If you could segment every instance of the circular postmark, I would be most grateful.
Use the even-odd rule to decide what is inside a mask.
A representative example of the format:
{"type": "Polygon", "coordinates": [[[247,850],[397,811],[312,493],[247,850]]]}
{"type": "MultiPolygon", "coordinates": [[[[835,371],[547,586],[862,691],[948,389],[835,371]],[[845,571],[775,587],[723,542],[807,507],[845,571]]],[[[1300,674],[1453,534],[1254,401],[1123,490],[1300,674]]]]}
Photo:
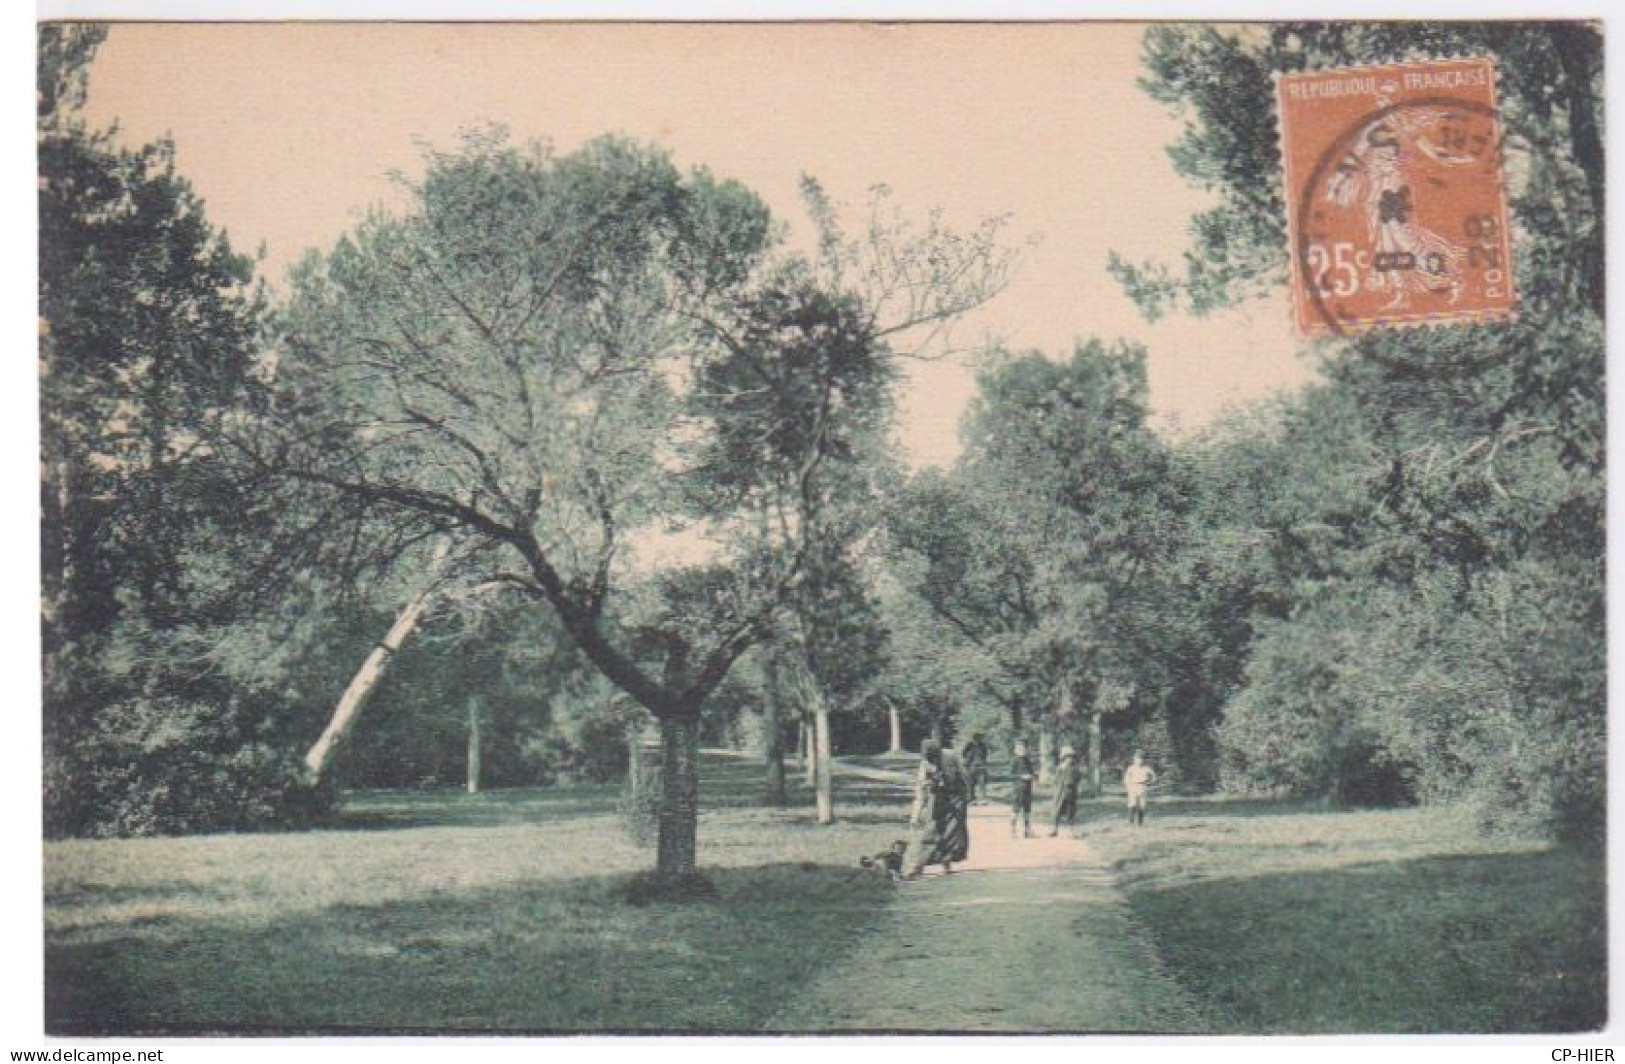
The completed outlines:
{"type": "Polygon", "coordinates": [[[1513,294],[1502,168],[1500,122],[1496,109],[1482,102],[1447,96],[1423,96],[1383,104],[1347,124],[1320,153],[1299,192],[1293,263],[1301,291],[1322,331],[1344,336],[1371,326],[1475,322],[1510,317],[1513,294]]]}

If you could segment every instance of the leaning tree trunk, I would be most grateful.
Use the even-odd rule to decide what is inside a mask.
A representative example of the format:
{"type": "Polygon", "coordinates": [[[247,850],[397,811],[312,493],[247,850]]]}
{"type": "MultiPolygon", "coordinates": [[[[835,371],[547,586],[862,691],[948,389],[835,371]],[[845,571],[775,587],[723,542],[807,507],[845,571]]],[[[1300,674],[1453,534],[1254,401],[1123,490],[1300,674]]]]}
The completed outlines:
{"type": "Polygon", "coordinates": [[[890,729],[889,753],[894,755],[903,753],[901,722],[900,712],[895,703],[888,699],[887,701],[890,729]]]}
{"type": "Polygon", "coordinates": [[[695,875],[697,846],[698,772],[698,715],[663,718],[660,723],[662,746],[662,798],[658,815],[657,876],[668,881],[679,881],[695,875]]]}
{"type": "Polygon", "coordinates": [[[480,700],[478,695],[470,695],[467,701],[468,721],[467,728],[466,789],[470,795],[479,793],[481,770],[481,737],[480,700]]]}
{"type": "Polygon", "coordinates": [[[344,691],[323,733],[307,753],[305,761],[307,783],[314,785],[325,776],[360,715],[386,674],[390,659],[417,626],[433,597],[434,591],[432,583],[416,594],[401,612],[383,639],[371,651],[344,691]]]}

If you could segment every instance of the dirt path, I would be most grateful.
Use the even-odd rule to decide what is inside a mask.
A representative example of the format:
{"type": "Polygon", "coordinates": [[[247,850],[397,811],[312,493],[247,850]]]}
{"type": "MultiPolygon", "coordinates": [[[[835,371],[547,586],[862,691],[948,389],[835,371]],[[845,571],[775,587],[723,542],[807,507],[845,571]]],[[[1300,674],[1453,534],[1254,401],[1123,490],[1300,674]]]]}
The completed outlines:
{"type": "Polygon", "coordinates": [[[1194,1032],[1204,1029],[1200,1007],[1166,974],[1145,931],[1136,925],[1109,872],[1080,840],[1069,838],[1010,839],[1006,806],[992,805],[972,808],[970,860],[949,875],[935,874],[898,886],[899,896],[867,933],[868,946],[822,976],[799,1000],[769,1023],[772,1030],[1150,1032],[1194,1032]]]}

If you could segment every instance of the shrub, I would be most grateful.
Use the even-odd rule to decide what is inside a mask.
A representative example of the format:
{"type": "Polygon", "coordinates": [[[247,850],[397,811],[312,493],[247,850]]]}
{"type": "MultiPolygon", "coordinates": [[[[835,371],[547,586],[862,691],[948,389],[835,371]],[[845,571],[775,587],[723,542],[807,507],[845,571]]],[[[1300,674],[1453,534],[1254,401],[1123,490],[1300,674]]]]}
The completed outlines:
{"type": "Polygon", "coordinates": [[[333,793],[312,790],[303,783],[303,766],[296,752],[275,748],[244,724],[257,716],[236,703],[222,705],[173,695],[117,701],[99,712],[89,733],[66,750],[56,750],[46,764],[47,832],[54,835],[129,836],[253,830],[298,821],[331,808],[333,793]]]}
{"type": "Polygon", "coordinates": [[[622,778],[627,774],[627,749],[626,726],[616,714],[607,712],[578,717],[565,743],[567,754],[565,769],[573,778],[590,782],[607,782],[622,778]]]}
{"type": "Polygon", "coordinates": [[[1225,785],[1234,790],[1333,796],[1353,803],[1462,802],[1474,809],[1486,829],[1596,840],[1603,836],[1606,754],[1603,633],[1599,599],[1590,596],[1585,572],[1568,575],[1540,563],[1525,563],[1481,575],[1468,587],[1441,581],[1416,593],[1341,590],[1263,631],[1248,665],[1245,685],[1228,706],[1218,731],[1225,785]]]}

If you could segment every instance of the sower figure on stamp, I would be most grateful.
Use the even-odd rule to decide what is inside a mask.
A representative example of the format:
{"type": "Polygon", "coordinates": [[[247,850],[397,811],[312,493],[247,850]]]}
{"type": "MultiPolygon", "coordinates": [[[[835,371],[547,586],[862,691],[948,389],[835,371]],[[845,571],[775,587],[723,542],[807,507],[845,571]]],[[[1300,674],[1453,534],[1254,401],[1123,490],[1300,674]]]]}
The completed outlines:
{"type": "Polygon", "coordinates": [[[968,857],[968,825],[969,781],[960,758],[933,740],[927,740],[921,747],[921,759],[910,820],[911,837],[903,872],[905,878],[917,878],[929,864],[941,864],[945,873],[951,872],[953,863],[968,857]]]}
{"type": "Polygon", "coordinates": [[[1148,793],[1151,786],[1155,783],[1157,776],[1154,770],[1144,762],[1142,752],[1135,751],[1130,765],[1125,769],[1123,780],[1126,796],[1129,823],[1145,824],[1148,793]]]}
{"type": "Polygon", "coordinates": [[[1011,836],[1016,838],[1018,823],[1022,830],[1022,837],[1032,838],[1031,822],[1034,782],[1037,774],[1033,761],[1029,756],[1024,742],[1018,741],[1015,745],[1012,765],[1011,836]]]}
{"type": "Polygon", "coordinates": [[[1056,780],[1051,837],[1056,837],[1063,821],[1070,826],[1074,824],[1079,790],[1083,773],[1074,748],[1067,744],[1062,750],[1056,770],[1056,780]]]}
{"type": "MultiPolygon", "coordinates": [[[[1451,153],[1433,144],[1430,136],[1450,115],[1442,108],[1395,109],[1374,122],[1356,138],[1343,164],[1328,182],[1325,198],[1341,207],[1352,207],[1358,200],[1364,212],[1373,260],[1382,264],[1376,274],[1394,293],[1385,310],[1408,306],[1412,293],[1443,292],[1453,305],[1462,298],[1460,270],[1468,251],[1416,221],[1415,188],[1405,162],[1420,152],[1440,166],[1462,166],[1477,161],[1471,156],[1451,153]]],[[[1385,107],[1390,101],[1379,96],[1378,103],[1385,107]]]]}

